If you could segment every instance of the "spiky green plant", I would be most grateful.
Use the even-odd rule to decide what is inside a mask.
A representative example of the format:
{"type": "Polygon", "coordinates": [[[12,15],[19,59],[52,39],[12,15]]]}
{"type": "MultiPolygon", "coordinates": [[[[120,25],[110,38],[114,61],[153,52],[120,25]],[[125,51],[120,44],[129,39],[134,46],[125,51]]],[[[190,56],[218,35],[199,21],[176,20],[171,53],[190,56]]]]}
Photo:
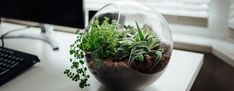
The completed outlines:
{"type": "Polygon", "coordinates": [[[159,47],[160,43],[160,39],[159,38],[152,30],[149,26],[145,25],[145,28],[144,26],[143,31],[139,26],[137,22],[136,23],[136,27],[137,32],[133,32],[134,30],[134,28],[129,26],[124,28],[126,29],[126,32],[123,32],[121,36],[123,37],[121,39],[120,37],[119,45],[120,45],[118,49],[117,50],[117,54],[120,56],[119,59],[128,57],[128,61],[130,65],[132,63],[135,61],[144,61],[144,57],[147,55],[154,56],[156,59],[154,63],[154,65],[157,65],[160,61],[162,57],[163,49],[160,49],[159,47]],[[122,54],[127,54],[125,55],[120,55],[122,54]]]}

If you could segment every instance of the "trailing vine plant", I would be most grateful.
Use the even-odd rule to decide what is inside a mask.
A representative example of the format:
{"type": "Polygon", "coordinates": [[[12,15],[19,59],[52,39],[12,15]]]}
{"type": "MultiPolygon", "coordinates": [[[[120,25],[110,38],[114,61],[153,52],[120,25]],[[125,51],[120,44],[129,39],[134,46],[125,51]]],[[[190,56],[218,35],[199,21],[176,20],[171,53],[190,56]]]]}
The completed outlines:
{"type": "Polygon", "coordinates": [[[92,28],[91,31],[86,33],[82,33],[79,31],[76,33],[78,34],[77,39],[70,47],[70,55],[72,55],[72,58],[70,58],[70,61],[72,64],[70,68],[65,70],[64,73],[65,74],[74,81],[79,81],[79,87],[82,88],[89,86],[91,84],[88,84],[88,79],[90,76],[86,73],[87,69],[87,68],[85,65],[85,53],[90,52],[95,53],[96,57],[102,59],[109,58],[113,57],[115,52],[116,52],[116,46],[118,42],[118,36],[119,34],[116,30],[115,32],[116,22],[114,19],[110,24],[108,18],[104,18],[104,19],[101,25],[97,19],[94,20],[94,21],[92,25],[91,24],[92,28]]]}

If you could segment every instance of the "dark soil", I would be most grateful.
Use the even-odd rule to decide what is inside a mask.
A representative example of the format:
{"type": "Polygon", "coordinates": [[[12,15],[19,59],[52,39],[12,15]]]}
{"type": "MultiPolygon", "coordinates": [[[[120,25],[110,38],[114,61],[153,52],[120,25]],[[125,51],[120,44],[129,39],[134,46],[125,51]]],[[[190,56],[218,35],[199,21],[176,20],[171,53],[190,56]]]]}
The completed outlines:
{"type": "Polygon", "coordinates": [[[157,65],[153,65],[155,61],[155,58],[149,55],[148,55],[144,57],[144,61],[137,61],[133,62],[130,66],[128,63],[128,60],[114,61],[110,59],[103,60],[102,63],[97,63],[90,55],[86,55],[88,66],[93,74],[97,77],[97,79],[103,83],[105,85],[110,86],[114,86],[119,85],[119,87],[121,87],[128,86],[129,89],[128,83],[129,85],[130,83],[132,87],[138,87],[148,83],[153,79],[151,78],[156,79],[152,76],[155,74],[161,71],[165,68],[169,61],[171,53],[170,46],[169,46],[165,44],[161,44],[159,47],[164,49],[163,56],[162,54],[162,59],[157,65]],[[146,74],[147,76],[144,75],[146,74]],[[137,81],[135,80],[138,79],[137,81]]]}
{"type": "Polygon", "coordinates": [[[156,73],[164,69],[168,63],[170,58],[171,53],[170,55],[170,53],[171,49],[170,51],[170,46],[167,45],[162,43],[159,47],[163,49],[164,50],[161,61],[156,65],[153,65],[156,59],[155,57],[151,56],[146,56],[144,57],[144,61],[140,62],[142,61],[136,61],[132,64],[131,65],[130,67],[134,69],[143,73],[146,73],[151,74],[156,73]]]}

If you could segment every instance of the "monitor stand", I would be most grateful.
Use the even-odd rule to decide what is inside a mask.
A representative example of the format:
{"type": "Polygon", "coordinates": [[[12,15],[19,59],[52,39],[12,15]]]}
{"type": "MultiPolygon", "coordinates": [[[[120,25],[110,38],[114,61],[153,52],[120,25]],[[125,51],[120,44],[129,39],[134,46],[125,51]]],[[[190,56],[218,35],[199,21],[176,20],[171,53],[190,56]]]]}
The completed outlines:
{"type": "Polygon", "coordinates": [[[49,44],[50,44],[53,50],[59,50],[59,47],[56,41],[50,36],[53,31],[54,31],[54,27],[52,25],[44,24],[40,24],[39,27],[41,29],[41,33],[36,35],[34,34],[33,34],[17,33],[13,35],[14,34],[10,34],[4,37],[4,38],[8,39],[6,38],[23,38],[36,39],[44,41],[49,44]]]}

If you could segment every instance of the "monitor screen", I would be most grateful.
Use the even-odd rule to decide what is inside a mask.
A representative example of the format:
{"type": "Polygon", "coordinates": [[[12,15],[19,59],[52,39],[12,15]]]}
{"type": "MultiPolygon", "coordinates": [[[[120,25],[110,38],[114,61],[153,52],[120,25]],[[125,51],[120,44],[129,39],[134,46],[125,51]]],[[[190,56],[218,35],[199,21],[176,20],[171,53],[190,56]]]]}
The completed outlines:
{"type": "Polygon", "coordinates": [[[32,21],[43,23],[66,26],[71,27],[82,28],[82,30],[85,26],[84,22],[85,18],[83,6],[83,0],[1,0],[0,7],[0,17],[10,18],[15,19],[23,20],[32,21]]]}

